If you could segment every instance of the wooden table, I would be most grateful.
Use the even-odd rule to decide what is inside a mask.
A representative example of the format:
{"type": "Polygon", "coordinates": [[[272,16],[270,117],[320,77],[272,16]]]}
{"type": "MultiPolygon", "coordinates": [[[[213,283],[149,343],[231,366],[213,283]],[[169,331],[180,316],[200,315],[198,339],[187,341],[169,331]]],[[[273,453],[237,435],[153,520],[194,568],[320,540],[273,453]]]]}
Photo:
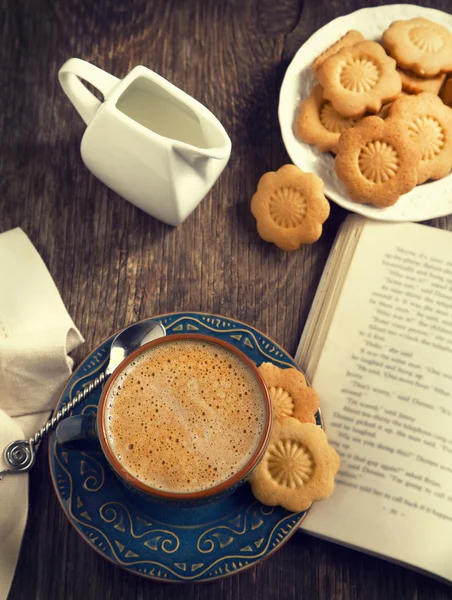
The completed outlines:
{"type": "MultiPolygon", "coordinates": [[[[47,264],[68,309],[87,341],[75,354],[77,362],[113,331],[146,316],[181,310],[198,310],[232,316],[256,326],[294,353],[334,236],[346,213],[334,205],[320,242],[287,254],[259,239],[250,210],[250,200],[260,175],[289,162],[281,139],[277,116],[278,95],[284,72],[297,49],[314,31],[332,19],[367,5],[385,4],[382,0],[59,0],[6,0],[6,18],[2,22],[0,135],[2,142],[0,181],[0,232],[19,226],[27,233],[47,264]],[[233,151],[228,167],[207,198],[181,227],[174,229],[155,220],[108,190],[87,171],[80,158],[79,146],[84,126],[57,83],[57,70],[71,56],[81,57],[122,78],[135,64],[147,65],[202,102],[219,117],[232,138],[233,151]]],[[[209,584],[176,586],[151,582],[114,567],[84,543],[67,521],[52,489],[45,445],[30,476],[30,513],[22,549],[9,600],[170,599],[236,598],[349,600],[358,599],[438,600],[452,597],[450,588],[406,569],[297,533],[280,551],[260,565],[234,577],[209,584]]],[[[451,11],[451,0],[423,0],[424,5],[451,11]]],[[[452,230],[452,216],[433,223],[452,230]]]]}

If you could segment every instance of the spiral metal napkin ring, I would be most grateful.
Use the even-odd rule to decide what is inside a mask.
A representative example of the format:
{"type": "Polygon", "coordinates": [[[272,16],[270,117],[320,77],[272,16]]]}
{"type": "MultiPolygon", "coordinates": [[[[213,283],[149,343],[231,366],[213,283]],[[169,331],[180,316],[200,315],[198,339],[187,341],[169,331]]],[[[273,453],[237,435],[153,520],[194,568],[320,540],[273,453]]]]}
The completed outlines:
{"type": "Polygon", "coordinates": [[[90,393],[104,382],[107,373],[104,371],[91,381],[71,400],[48,421],[35,435],[28,440],[18,440],[13,442],[7,446],[4,452],[4,460],[9,468],[0,472],[0,480],[2,475],[27,471],[32,467],[35,461],[36,449],[38,445],[47,434],[55,429],[62,419],[68,416],[71,411],[87,397],[90,393]]]}
{"type": "Polygon", "coordinates": [[[19,440],[8,445],[4,453],[5,462],[16,471],[21,471],[26,470],[31,467],[34,461],[34,452],[31,444],[25,440],[19,440]]]}

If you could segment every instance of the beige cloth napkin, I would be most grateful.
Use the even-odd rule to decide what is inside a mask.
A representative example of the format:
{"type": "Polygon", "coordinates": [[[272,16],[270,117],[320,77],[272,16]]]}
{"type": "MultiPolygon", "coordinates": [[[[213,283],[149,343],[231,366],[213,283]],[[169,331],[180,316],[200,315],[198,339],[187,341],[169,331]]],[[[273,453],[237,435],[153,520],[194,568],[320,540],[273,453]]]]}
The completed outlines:
{"type": "MultiPolygon", "coordinates": [[[[59,293],[44,263],[28,238],[20,228],[0,234],[0,470],[7,468],[3,458],[3,450],[10,442],[31,437],[46,421],[72,371],[73,361],[67,355],[84,341],[66,310],[59,293]]],[[[6,599],[12,582],[28,512],[28,474],[4,475],[0,483],[0,600],[6,599]]]]}

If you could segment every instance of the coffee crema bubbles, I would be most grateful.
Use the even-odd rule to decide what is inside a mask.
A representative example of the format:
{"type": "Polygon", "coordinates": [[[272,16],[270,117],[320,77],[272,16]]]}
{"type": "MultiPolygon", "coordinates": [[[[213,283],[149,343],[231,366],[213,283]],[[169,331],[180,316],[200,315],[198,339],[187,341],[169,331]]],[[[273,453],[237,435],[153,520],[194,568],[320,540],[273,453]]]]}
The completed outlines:
{"type": "Polygon", "coordinates": [[[151,348],[128,365],[113,384],[106,399],[105,428],[110,448],[120,463],[131,475],[152,488],[173,493],[192,493],[211,488],[230,478],[244,467],[258,448],[266,421],[266,412],[264,394],[255,375],[236,355],[227,349],[205,341],[181,340],[163,343],[151,348]]]}

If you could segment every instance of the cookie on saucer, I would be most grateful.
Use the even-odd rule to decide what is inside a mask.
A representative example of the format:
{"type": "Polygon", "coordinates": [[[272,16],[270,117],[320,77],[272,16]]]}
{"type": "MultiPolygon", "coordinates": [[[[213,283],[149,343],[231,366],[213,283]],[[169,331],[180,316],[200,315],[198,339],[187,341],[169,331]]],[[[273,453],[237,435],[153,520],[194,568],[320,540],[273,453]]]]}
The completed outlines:
{"type": "Polygon", "coordinates": [[[307,385],[304,375],[297,369],[293,367],[283,369],[276,366],[271,363],[263,363],[258,369],[263,377],[269,391],[273,409],[273,417],[275,421],[288,417],[292,417],[302,422],[316,423],[315,414],[319,407],[319,400],[317,395],[313,388],[307,385]]]}
{"type": "Polygon", "coordinates": [[[290,416],[275,423],[270,441],[264,456],[253,472],[249,480],[253,494],[261,503],[272,506],[279,505],[287,510],[296,512],[308,509],[315,500],[325,499],[333,493],[335,476],[340,466],[340,460],[335,450],[329,445],[325,432],[319,427],[310,423],[301,423],[290,416]]]}

